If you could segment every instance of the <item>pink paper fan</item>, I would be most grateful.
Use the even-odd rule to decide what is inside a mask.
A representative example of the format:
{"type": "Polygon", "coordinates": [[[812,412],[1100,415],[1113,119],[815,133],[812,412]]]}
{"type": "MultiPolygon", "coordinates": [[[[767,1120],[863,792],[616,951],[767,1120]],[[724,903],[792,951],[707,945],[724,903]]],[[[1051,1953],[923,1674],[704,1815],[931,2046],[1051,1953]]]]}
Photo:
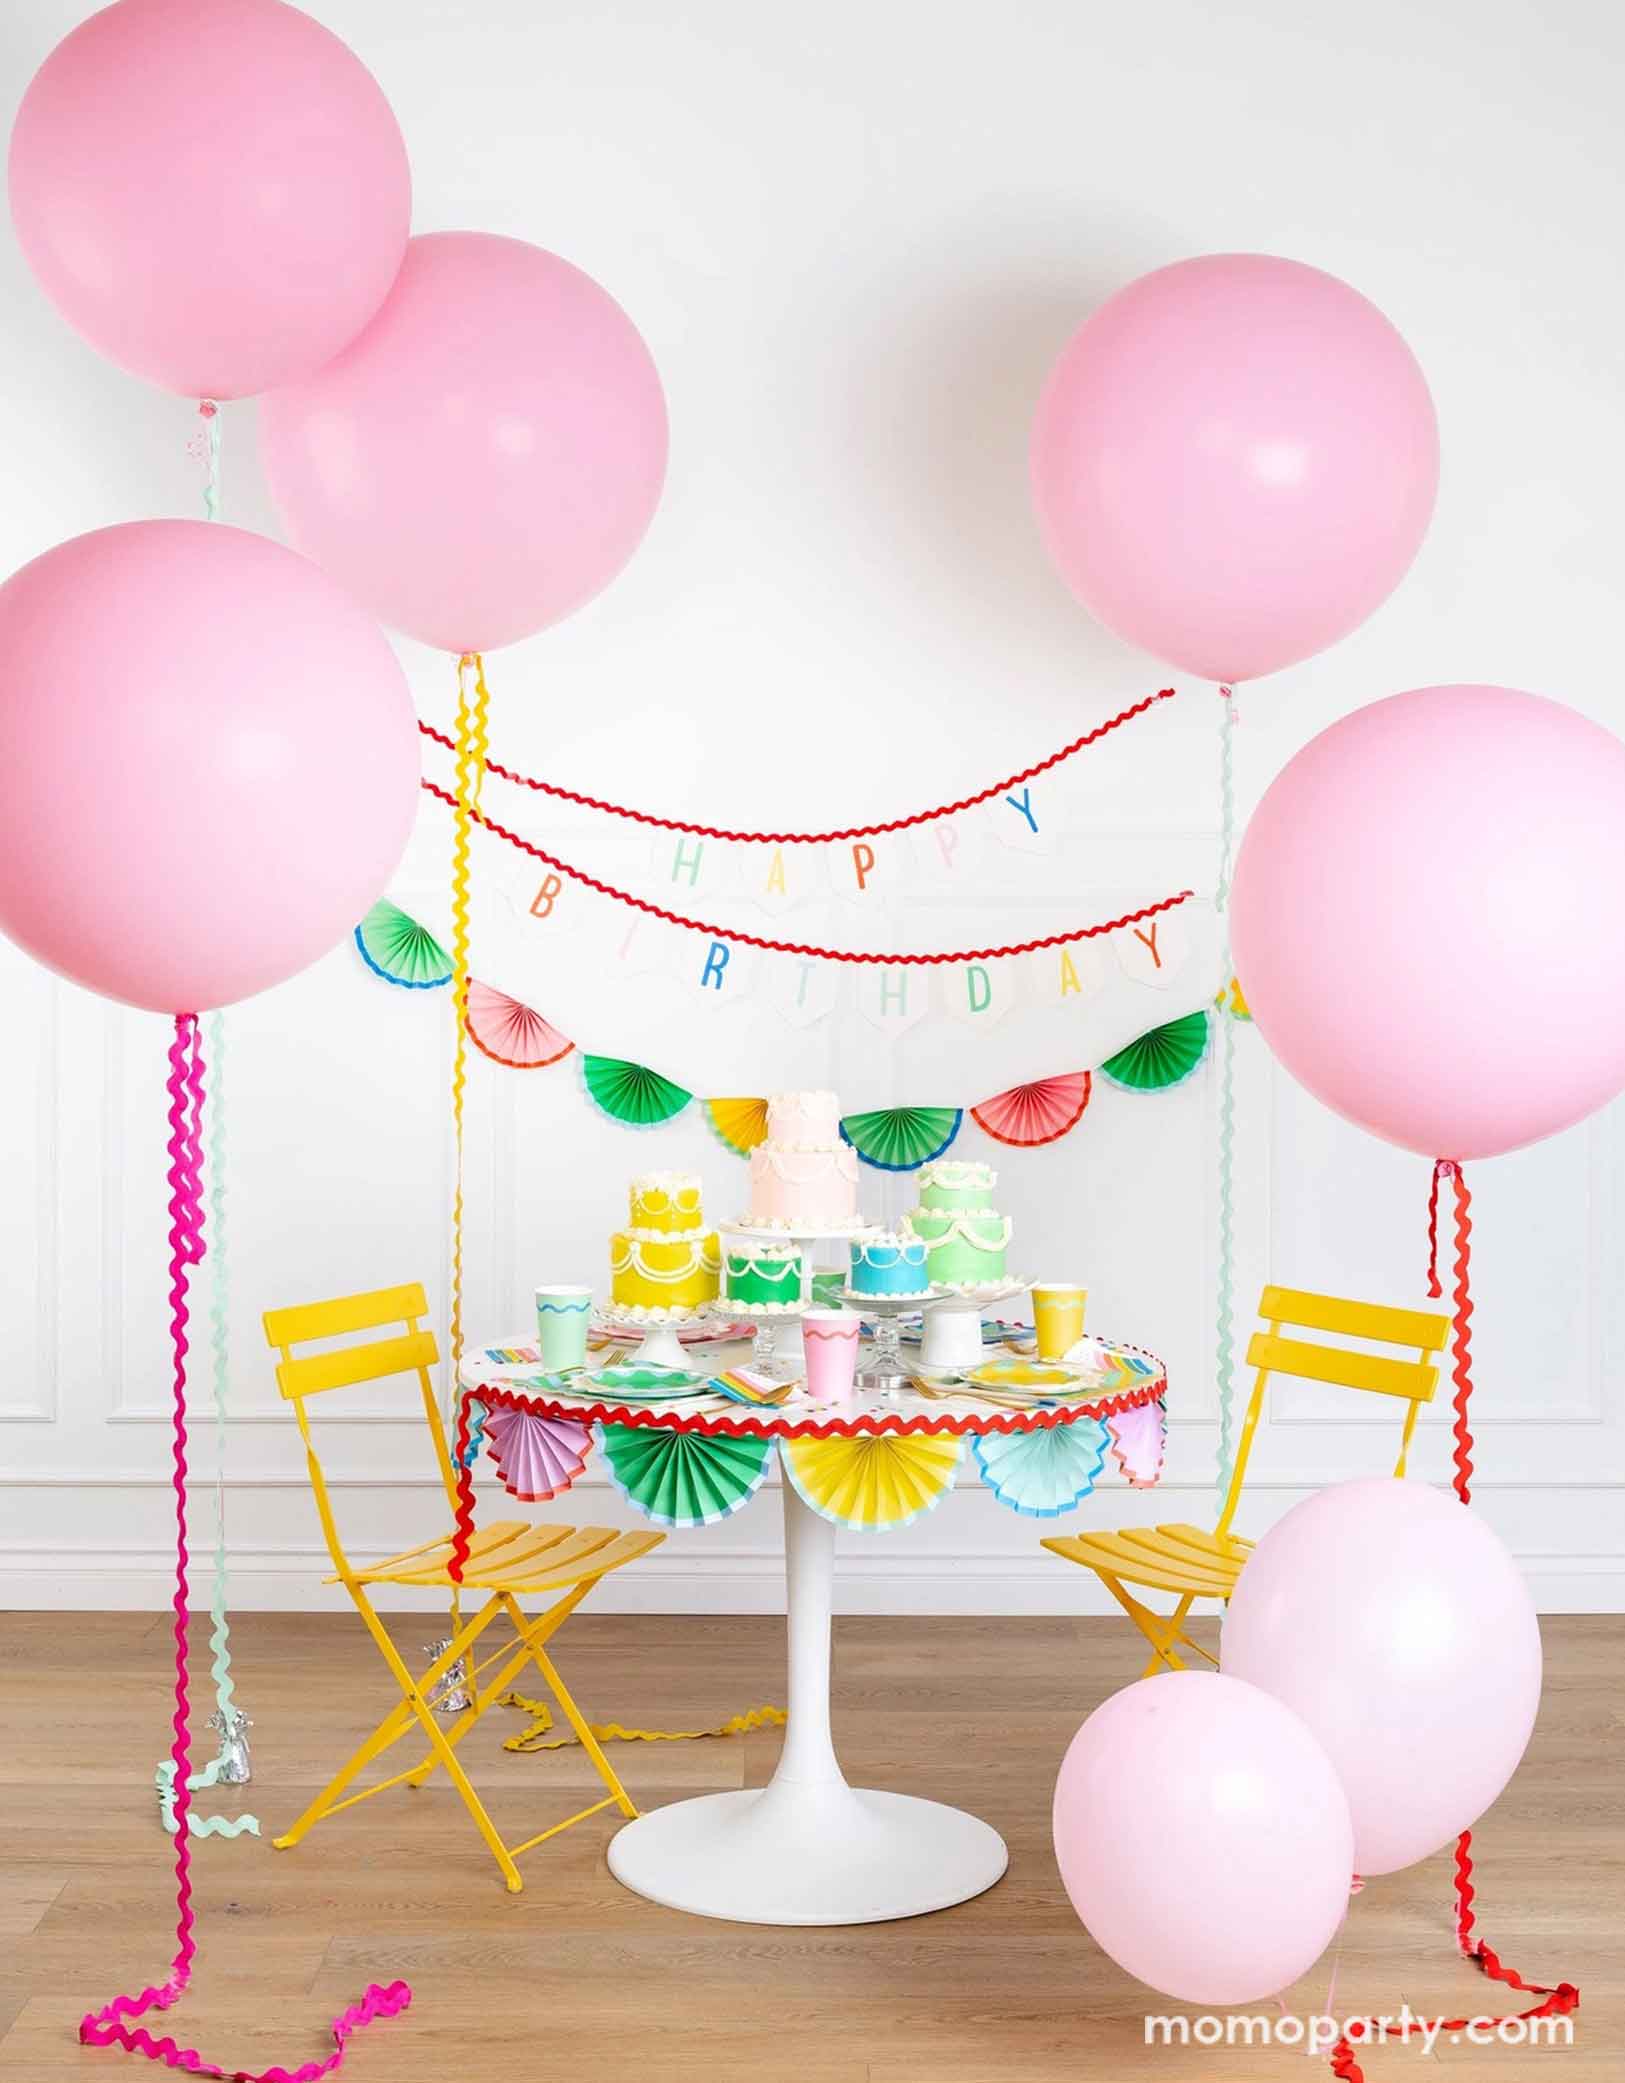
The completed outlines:
{"type": "Polygon", "coordinates": [[[1152,1487],[1159,1480],[1163,1464],[1166,1436],[1166,1413],[1163,1399],[1134,1407],[1105,1419],[1114,1457],[1130,1485],[1134,1487],[1152,1487]]]}
{"type": "Polygon", "coordinates": [[[581,1423],[517,1410],[493,1409],[485,1425],[493,1461],[506,1490],[524,1502],[546,1502],[567,1490],[584,1469],[593,1439],[589,1428],[581,1423]]]}
{"type": "Polygon", "coordinates": [[[465,1024],[469,1037],[484,1054],[507,1067],[530,1069],[556,1063],[575,1046],[530,1008],[487,985],[470,978],[465,1002],[465,1024]]]}
{"type": "Polygon", "coordinates": [[[1074,1127],[1089,1103],[1092,1081],[1089,1071],[1057,1076],[1013,1087],[971,1108],[972,1117],[991,1138],[1014,1147],[1034,1147],[1058,1140],[1074,1127]]]}

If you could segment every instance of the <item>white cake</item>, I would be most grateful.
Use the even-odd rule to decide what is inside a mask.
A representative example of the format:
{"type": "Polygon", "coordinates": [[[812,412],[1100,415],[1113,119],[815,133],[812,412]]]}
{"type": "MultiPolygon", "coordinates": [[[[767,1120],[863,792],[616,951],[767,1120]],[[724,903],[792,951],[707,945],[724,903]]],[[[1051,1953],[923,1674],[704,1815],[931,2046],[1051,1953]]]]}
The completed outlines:
{"type": "Polygon", "coordinates": [[[750,1225],[800,1232],[844,1231],[857,1224],[858,1159],[855,1151],[839,1137],[839,1100],[829,1091],[773,1095],[767,1102],[767,1138],[750,1152],[750,1225]]]}

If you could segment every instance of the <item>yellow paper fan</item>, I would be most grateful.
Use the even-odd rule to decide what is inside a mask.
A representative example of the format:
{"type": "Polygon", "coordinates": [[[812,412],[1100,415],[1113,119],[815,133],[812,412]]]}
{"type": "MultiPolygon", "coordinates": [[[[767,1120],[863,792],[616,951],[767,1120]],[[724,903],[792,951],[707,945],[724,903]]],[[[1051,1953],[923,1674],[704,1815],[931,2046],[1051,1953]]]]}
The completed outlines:
{"type": "Polygon", "coordinates": [[[796,1489],[808,1506],[835,1523],[859,1530],[884,1530],[904,1526],[934,1507],[953,1486],[964,1452],[964,1440],[949,1436],[918,1435],[903,1437],[885,1435],[874,1437],[785,1440],[781,1445],[781,1459],[796,1489]]]}
{"type": "Polygon", "coordinates": [[[729,1098],[707,1099],[703,1104],[708,1123],[721,1142],[737,1155],[744,1157],[767,1137],[767,1101],[762,1098],[729,1098]]]}

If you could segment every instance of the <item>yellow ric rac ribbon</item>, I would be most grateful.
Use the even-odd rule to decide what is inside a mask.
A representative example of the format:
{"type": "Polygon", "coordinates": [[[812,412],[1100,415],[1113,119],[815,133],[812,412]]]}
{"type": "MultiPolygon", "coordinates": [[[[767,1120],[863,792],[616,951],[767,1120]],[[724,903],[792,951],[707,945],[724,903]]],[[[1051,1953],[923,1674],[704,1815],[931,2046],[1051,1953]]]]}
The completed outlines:
{"type": "MultiPolygon", "coordinates": [[[[591,1735],[599,1742],[616,1741],[658,1742],[699,1740],[744,1734],[759,1728],[787,1725],[786,1710],[766,1704],[735,1715],[712,1729],[672,1731],[629,1728],[613,1722],[589,1726],[591,1735]]],[[[548,1703],[511,1691],[502,1696],[497,1704],[530,1714],[534,1718],[528,1728],[503,1743],[504,1750],[527,1753],[560,1749],[577,1743],[574,1733],[550,1736],[555,1721],[548,1703]]]]}
{"type": "Polygon", "coordinates": [[[448,1417],[462,1352],[464,1192],[463,1188],[464,1108],[467,1078],[467,1040],[465,1022],[469,975],[470,881],[470,839],[484,776],[488,737],[488,692],[480,653],[468,653],[459,658],[455,780],[457,804],[455,817],[451,890],[454,1034],[452,1102],[456,1151],[453,1220],[453,1246],[448,1417]]]}

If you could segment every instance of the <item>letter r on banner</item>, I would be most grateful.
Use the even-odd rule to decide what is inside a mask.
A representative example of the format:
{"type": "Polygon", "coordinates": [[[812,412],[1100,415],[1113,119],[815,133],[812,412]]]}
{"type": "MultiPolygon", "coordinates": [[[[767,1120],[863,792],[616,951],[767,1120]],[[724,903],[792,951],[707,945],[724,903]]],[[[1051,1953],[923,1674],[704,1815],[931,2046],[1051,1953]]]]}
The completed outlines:
{"type": "Polygon", "coordinates": [[[731,956],[731,949],[724,943],[713,939],[708,949],[700,982],[701,989],[714,982],[719,992],[723,986],[723,973],[727,967],[731,956]]]}
{"type": "Polygon", "coordinates": [[[538,918],[546,918],[552,914],[556,897],[562,891],[562,878],[551,870],[545,877],[529,907],[530,914],[538,918]]]}

